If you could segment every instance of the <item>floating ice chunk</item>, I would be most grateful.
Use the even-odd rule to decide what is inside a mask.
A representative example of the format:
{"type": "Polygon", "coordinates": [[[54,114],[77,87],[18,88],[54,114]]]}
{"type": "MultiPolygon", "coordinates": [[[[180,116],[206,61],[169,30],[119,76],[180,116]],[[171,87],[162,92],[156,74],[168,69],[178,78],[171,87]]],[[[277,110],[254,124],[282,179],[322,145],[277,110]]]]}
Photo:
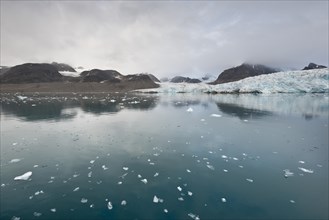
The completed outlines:
{"type": "Polygon", "coordinates": [[[247,181],[252,183],[253,181],[254,180],[248,178],[246,179],[247,181]]]}
{"type": "Polygon", "coordinates": [[[211,117],[221,117],[221,115],[217,114],[211,114],[211,117]]]}
{"type": "Polygon", "coordinates": [[[88,177],[91,178],[92,175],[92,171],[91,171],[88,173],[88,177]]]}
{"type": "Polygon", "coordinates": [[[304,164],[306,162],[302,161],[298,161],[299,163],[304,164]]]}
{"type": "Polygon", "coordinates": [[[178,200],[180,201],[184,201],[184,198],[183,197],[179,197],[178,200]]]}
{"type": "Polygon", "coordinates": [[[160,202],[159,201],[159,198],[155,195],[153,198],[153,202],[156,203],[160,202]]]}
{"type": "Polygon", "coordinates": [[[127,171],[129,168],[127,167],[123,167],[123,170],[127,171]]]}
{"type": "Polygon", "coordinates": [[[147,182],[147,179],[142,179],[141,181],[145,184],[147,184],[148,180],[147,182]]]}
{"type": "Polygon", "coordinates": [[[16,163],[21,161],[23,159],[20,159],[16,158],[18,159],[13,159],[8,162],[10,163],[16,163]]]}
{"type": "Polygon", "coordinates": [[[157,177],[159,174],[157,171],[154,175],[154,177],[157,177]]]}
{"type": "Polygon", "coordinates": [[[18,144],[15,142],[11,144],[14,146],[16,146],[18,144]]]}
{"type": "Polygon", "coordinates": [[[43,214],[41,213],[35,212],[32,214],[36,217],[39,217],[43,214]]]}
{"type": "Polygon", "coordinates": [[[3,183],[2,182],[1,187],[5,187],[5,184],[3,183]]]}
{"type": "Polygon", "coordinates": [[[200,220],[199,216],[195,214],[191,213],[189,213],[188,216],[195,220],[200,220]]]}
{"type": "Polygon", "coordinates": [[[78,177],[80,174],[74,174],[73,177],[74,178],[78,177]]]}
{"type": "Polygon", "coordinates": [[[282,171],[284,171],[284,177],[287,178],[294,175],[295,174],[288,169],[286,169],[282,171]]]}
{"type": "Polygon", "coordinates": [[[120,178],[124,179],[126,175],[127,177],[128,173],[124,173],[121,177],[120,175],[120,178]]]}
{"type": "Polygon", "coordinates": [[[221,198],[221,200],[224,204],[226,202],[226,198],[222,197],[224,198],[221,198]]]}
{"type": "Polygon", "coordinates": [[[30,201],[32,198],[33,200],[33,196],[29,196],[30,201]]]}
{"type": "Polygon", "coordinates": [[[180,191],[182,191],[182,188],[179,186],[176,188],[180,191]]]}
{"type": "Polygon", "coordinates": [[[92,160],[91,159],[90,164],[92,164],[96,161],[94,160],[92,160]]]}
{"type": "Polygon", "coordinates": [[[24,100],[28,98],[29,97],[23,96],[17,96],[18,99],[23,101],[24,100]]]}
{"type": "Polygon", "coordinates": [[[12,220],[20,220],[20,217],[13,216],[11,219],[12,220]]]}
{"type": "Polygon", "coordinates": [[[245,120],[242,121],[247,122],[249,121],[245,119],[245,120]]]}
{"type": "Polygon", "coordinates": [[[109,101],[113,103],[117,101],[113,99],[111,99],[111,100],[109,101]]]}
{"type": "Polygon", "coordinates": [[[317,164],[317,167],[322,168],[322,165],[321,164],[317,164]]]}
{"type": "Polygon", "coordinates": [[[94,204],[92,204],[91,203],[90,208],[94,208],[94,204]]]}
{"type": "Polygon", "coordinates": [[[75,192],[79,190],[81,188],[77,187],[72,191],[75,192]]]}
{"type": "Polygon", "coordinates": [[[189,112],[193,112],[193,108],[190,107],[185,111],[189,112]]]}
{"type": "Polygon", "coordinates": [[[81,201],[81,203],[87,203],[88,201],[88,199],[84,198],[82,198],[81,201]]]}
{"type": "Polygon", "coordinates": [[[32,173],[33,172],[29,171],[20,176],[15,177],[14,180],[28,180],[32,175],[32,173]]]}
{"type": "Polygon", "coordinates": [[[228,170],[224,169],[223,168],[223,172],[228,172],[228,170]]]}
{"type": "Polygon", "coordinates": [[[192,172],[188,169],[185,170],[189,173],[190,173],[192,172]]]}
{"type": "Polygon", "coordinates": [[[139,174],[138,173],[138,178],[142,178],[143,177],[139,174]]]}
{"type": "Polygon", "coordinates": [[[189,191],[188,190],[188,195],[191,196],[193,195],[193,193],[189,191]]]}
{"type": "Polygon", "coordinates": [[[241,168],[243,168],[243,166],[241,165],[238,166],[241,168]]]}
{"type": "Polygon", "coordinates": [[[36,168],[40,166],[39,165],[35,165],[32,167],[36,168]]]}
{"type": "Polygon", "coordinates": [[[238,158],[234,157],[232,159],[236,161],[238,161],[238,158]]]}
{"type": "Polygon", "coordinates": [[[107,205],[108,209],[111,210],[113,209],[113,206],[110,200],[107,205]]]}
{"type": "Polygon", "coordinates": [[[148,163],[151,165],[155,165],[155,163],[153,162],[148,163]]]}
{"type": "Polygon", "coordinates": [[[168,213],[168,210],[166,209],[162,210],[166,213],[168,213]]]}
{"type": "Polygon", "coordinates": [[[120,181],[116,184],[121,185],[123,183],[120,181]]]}
{"type": "Polygon", "coordinates": [[[122,206],[125,206],[127,203],[124,199],[121,203],[122,206]]]}
{"type": "Polygon", "coordinates": [[[53,208],[49,210],[52,212],[56,212],[56,208],[53,208]]]}
{"type": "Polygon", "coordinates": [[[212,170],[215,170],[215,168],[211,165],[208,164],[207,167],[212,170]]]}
{"type": "Polygon", "coordinates": [[[203,122],[206,120],[204,119],[199,120],[203,122]]]}
{"type": "Polygon", "coordinates": [[[229,158],[225,155],[220,156],[224,159],[225,159],[229,158]]]}
{"type": "Polygon", "coordinates": [[[41,194],[45,193],[41,190],[42,191],[38,191],[34,193],[36,196],[40,194],[41,194]]]}
{"type": "Polygon", "coordinates": [[[104,165],[102,165],[102,169],[105,170],[106,170],[108,169],[109,168],[104,165]]]}
{"type": "Polygon", "coordinates": [[[290,200],[290,203],[295,203],[295,201],[294,200],[290,200]]]}
{"type": "Polygon", "coordinates": [[[245,153],[241,154],[244,156],[247,156],[247,154],[245,153]]]}
{"type": "Polygon", "coordinates": [[[313,170],[300,167],[297,168],[300,169],[302,171],[306,173],[314,173],[314,171],[313,170]]]}

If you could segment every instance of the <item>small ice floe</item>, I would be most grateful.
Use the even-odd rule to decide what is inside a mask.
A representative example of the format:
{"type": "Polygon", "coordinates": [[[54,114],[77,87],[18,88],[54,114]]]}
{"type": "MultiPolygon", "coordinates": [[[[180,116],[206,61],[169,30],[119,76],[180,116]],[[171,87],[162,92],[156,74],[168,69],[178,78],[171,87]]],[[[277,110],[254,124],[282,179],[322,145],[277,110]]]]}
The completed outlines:
{"type": "Polygon", "coordinates": [[[53,208],[49,210],[52,212],[56,212],[56,208],[53,208]]]}
{"type": "Polygon", "coordinates": [[[314,171],[313,170],[300,167],[297,168],[300,169],[302,171],[306,173],[314,173],[314,171]]]}
{"type": "Polygon", "coordinates": [[[229,158],[225,155],[220,156],[224,159],[225,159],[229,158]]]}
{"type": "Polygon", "coordinates": [[[44,194],[43,190],[39,190],[41,191],[38,191],[34,193],[36,196],[42,194],[44,194]]]}
{"type": "Polygon", "coordinates": [[[212,114],[209,116],[214,117],[221,117],[221,115],[217,114],[212,114]]]}
{"type": "Polygon", "coordinates": [[[35,104],[30,105],[33,107],[34,107],[37,105],[35,104]]]}
{"type": "Polygon", "coordinates": [[[1,187],[5,187],[5,184],[3,183],[2,182],[1,187]]]}
{"type": "Polygon", "coordinates": [[[254,180],[248,178],[246,179],[247,181],[252,183],[253,181],[254,180]]]}
{"type": "Polygon", "coordinates": [[[153,198],[153,203],[160,203],[158,202],[163,203],[164,200],[160,198],[159,198],[155,195],[153,198]]]}
{"type": "Polygon", "coordinates": [[[147,182],[147,179],[142,179],[141,181],[145,184],[147,184],[148,180],[147,182]]]}
{"type": "Polygon", "coordinates": [[[228,170],[224,169],[223,168],[223,172],[228,172],[228,170]]]}
{"type": "Polygon", "coordinates": [[[245,120],[242,121],[247,122],[249,121],[245,119],[245,120]]]}
{"type": "Polygon", "coordinates": [[[107,208],[110,210],[114,209],[113,208],[113,206],[110,200],[107,205],[107,208]]]}
{"type": "Polygon", "coordinates": [[[33,196],[29,196],[30,201],[32,198],[33,200],[33,196]]]}
{"type": "Polygon", "coordinates": [[[105,170],[106,170],[108,169],[109,168],[104,165],[102,165],[102,169],[105,170]]]}
{"type": "Polygon", "coordinates": [[[154,177],[157,177],[159,174],[157,171],[154,175],[154,177]]]}
{"type": "Polygon", "coordinates": [[[20,176],[15,177],[14,180],[28,180],[32,175],[32,173],[33,172],[29,171],[20,176]]]}
{"type": "Polygon", "coordinates": [[[188,190],[188,195],[191,196],[193,195],[193,193],[189,191],[188,190]]]}
{"type": "Polygon", "coordinates": [[[36,217],[39,217],[43,214],[41,213],[35,212],[32,214],[36,217]]]}
{"type": "Polygon", "coordinates": [[[127,177],[128,173],[124,173],[121,177],[120,175],[120,178],[124,179],[126,175],[127,177]]]}
{"type": "Polygon", "coordinates": [[[178,200],[180,201],[184,201],[184,198],[183,197],[179,197],[178,200]]]}
{"type": "Polygon", "coordinates": [[[208,164],[207,167],[212,170],[215,170],[215,168],[211,165],[208,164]]]}
{"type": "Polygon", "coordinates": [[[193,112],[193,108],[190,107],[185,111],[189,112],[193,112]]]}
{"type": "Polygon", "coordinates": [[[199,216],[195,214],[191,213],[189,213],[188,216],[195,220],[200,220],[199,216]]]}
{"type": "Polygon", "coordinates": [[[113,103],[117,101],[113,99],[111,99],[111,100],[109,101],[113,103]]]}
{"type": "Polygon", "coordinates": [[[306,162],[302,161],[298,161],[298,163],[304,164],[306,162]]]}
{"type": "Polygon", "coordinates": [[[199,120],[203,122],[206,120],[204,119],[199,120]]]}
{"type": "Polygon", "coordinates": [[[188,169],[185,170],[189,173],[190,173],[192,172],[188,169]]]}
{"type": "Polygon", "coordinates": [[[124,206],[128,203],[124,200],[122,200],[121,203],[122,206],[124,206]]]}
{"type": "Polygon", "coordinates": [[[13,216],[11,219],[12,220],[20,220],[20,217],[13,216]]]}
{"type": "Polygon", "coordinates": [[[239,165],[239,168],[243,168],[243,166],[241,165],[239,165]]]}
{"type": "Polygon", "coordinates": [[[315,165],[320,168],[324,167],[320,164],[315,165]]]}
{"type": "Polygon", "coordinates": [[[92,204],[91,203],[90,208],[94,208],[94,204],[92,204]]]}
{"type": "Polygon", "coordinates": [[[74,178],[78,177],[80,174],[74,174],[73,177],[74,178]]]}
{"type": "Polygon", "coordinates": [[[92,171],[91,171],[88,173],[88,177],[91,178],[92,175],[92,171]]]}
{"type": "Polygon", "coordinates": [[[137,174],[138,178],[142,178],[142,177],[139,173],[138,176],[137,174]]]}
{"type": "Polygon", "coordinates": [[[81,188],[77,187],[72,191],[75,192],[79,190],[81,188]]]}
{"type": "Polygon", "coordinates": [[[127,167],[123,167],[123,170],[127,171],[129,168],[127,167]]]}
{"type": "Polygon", "coordinates": [[[24,100],[28,98],[29,97],[23,96],[17,96],[18,99],[23,101],[24,100]]]}
{"type": "Polygon", "coordinates": [[[176,188],[180,191],[182,191],[182,188],[179,186],[176,188]]]}
{"type": "Polygon", "coordinates": [[[88,201],[88,199],[84,198],[82,198],[81,201],[81,203],[87,203],[88,201]]]}
{"type": "Polygon", "coordinates": [[[96,161],[94,160],[92,160],[91,159],[90,164],[92,164],[96,161]]]}
{"type": "Polygon", "coordinates": [[[18,144],[15,142],[11,144],[14,146],[16,146],[18,144]]]}
{"type": "Polygon", "coordinates": [[[13,159],[8,162],[10,163],[16,163],[21,161],[23,159],[20,159],[16,158],[18,159],[13,159]]]}
{"type": "Polygon", "coordinates": [[[240,160],[239,159],[235,157],[231,158],[236,161],[240,160]]]}
{"type": "Polygon", "coordinates": [[[290,200],[290,203],[295,203],[295,201],[294,200],[290,200]]]}
{"type": "Polygon", "coordinates": [[[117,184],[120,185],[124,182],[119,181],[117,184]]]}
{"type": "Polygon", "coordinates": [[[293,175],[295,174],[288,169],[283,170],[284,172],[284,177],[287,178],[291,176],[295,176],[293,175]]]}
{"type": "Polygon", "coordinates": [[[34,165],[33,168],[35,168],[39,167],[39,165],[34,165]]]}
{"type": "Polygon", "coordinates": [[[226,198],[222,197],[224,198],[221,198],[221,200],[224,204],[226,202],[226,198]]]}
{"type": "Polygon", "coordinates": [[[166,213],[168,213],[168,210],[166,209],[162,210],[166,213]]]}
{"type": "Polygon", "coordinates": [[[153,162],[148,163],[151,165],[155,165],[155,163],[153,162]]]}

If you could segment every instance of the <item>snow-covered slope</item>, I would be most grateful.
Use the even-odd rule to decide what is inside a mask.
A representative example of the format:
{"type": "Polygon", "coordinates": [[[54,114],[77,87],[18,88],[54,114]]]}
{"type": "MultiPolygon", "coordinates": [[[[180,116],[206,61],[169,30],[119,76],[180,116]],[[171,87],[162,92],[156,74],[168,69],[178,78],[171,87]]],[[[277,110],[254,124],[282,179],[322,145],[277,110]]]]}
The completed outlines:
{"type": "Polygon", "coordinates": [[[159,88],[139,90],[139,91],[146,92],[171,93],[205,93],[209,92],[228,93],[300,93],[325,93],[329,92],[329,72],[328,67],[324,69],[320,69],[297,71],[293,71],[279,72],[271,74],[246,78],[242,80],[234,82],[215,85],[210,85],[203,83],[194,84],[180,83],[161,83],[159,88]]]}
{"type": "Polygon", "coordinates": [[[80,72],[76,72],[64,71],[59,71],[60,74],[64,76],[79,77],[80,76],[80,72]]]}

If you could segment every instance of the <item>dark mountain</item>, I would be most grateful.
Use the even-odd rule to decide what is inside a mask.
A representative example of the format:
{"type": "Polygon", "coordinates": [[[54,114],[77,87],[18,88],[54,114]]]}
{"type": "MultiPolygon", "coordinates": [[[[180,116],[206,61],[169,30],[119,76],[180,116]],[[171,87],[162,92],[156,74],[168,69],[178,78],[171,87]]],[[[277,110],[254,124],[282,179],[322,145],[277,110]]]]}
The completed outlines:
{"type": "Polygon", "coordinates": [[[11,68],[3,74],[0,77],[0,82],[3,83],[32,83],[47,82],[51,82],[62,81],[62,76],[58,71],[56,67],[50,64],[43,64],[29,63],[25,63],[27,64],[18,65],[11,68]]]}
{"type": "Polygon", "coordinates": [[[83,71],[80,75],[82,79],[80,80],[83,82],[100,82],[105,81],[112,82],[116,83],[121,82],[123,75],[122,75],[118,72],[114,70],[109,70],[91,69],[93,70],[83,71]]]}
{"type": "Polygon", "coordinates": [[[67,64],[61,63],[53,62],[50,64],[56,67],[58,71],[63,71],[76,72],[76,70],[72,67],[67,64]]]}
{"type": "Polygon", "coordinates": [[[169,81],[173,83],[184,83],[182,82],[191,83],[198,83],[202,82],[198,79],[188,78],[190,77],[188,77],[177,76],[173,78],[169,81]]]}
{"type": "Polygon", "coordinates": [[[155,82],[160,82],[160,80],[152,74],[147,74],[151,79],[152,80],[155,82]]]}
{"type": "Polygon", "coordinates": [[[237,81],[248,77],[256,76],[264,74],[268,74],[276,72],[280,71],[279,70],[262,65],[255,65],[244,63],[242,65],[232,68],[223,71],[214,82],[210,83],[213,84],[219,84],[237,81]]]}
{"type": "Polygon", "coordinates": [[[308,63],[310,64],[302,69],[302,70],[306,70],[317,69],[328,68],[326,66],[320,65],[313,63],[308,63]]]}
{"type": "Polygon", "coordinates": [[[10,67],[4,66],[0,66],[0,75],[2,75],[10,69],[10,67]]]}

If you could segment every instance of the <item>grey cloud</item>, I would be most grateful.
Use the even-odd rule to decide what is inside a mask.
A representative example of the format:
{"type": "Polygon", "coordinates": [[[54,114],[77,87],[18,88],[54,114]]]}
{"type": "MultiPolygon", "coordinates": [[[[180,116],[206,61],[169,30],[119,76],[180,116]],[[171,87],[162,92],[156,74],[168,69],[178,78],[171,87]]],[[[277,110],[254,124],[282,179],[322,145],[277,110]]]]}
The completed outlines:
{"type": "Polygon", "coordinates": [[[328,66],[328,1],[284,1],[184,2],[155,2],[149,1],[143,2],[100,1],[72,2],[68,1],[50,2],[33,1],[5,2],[1,1],[1,65],[14,65],[25,62],[48,62],[53,61],[66,62],[74,66],[83,66],[89,68],[101,68],[116,69],[124,74],[142,72],[151,72],[158,76],[187,75],[193,76],[208,73],[216,75],[223,69],[234,66],[246,61],[282,67],[293,67],[300,68],[312,61],[328,66]]]}

